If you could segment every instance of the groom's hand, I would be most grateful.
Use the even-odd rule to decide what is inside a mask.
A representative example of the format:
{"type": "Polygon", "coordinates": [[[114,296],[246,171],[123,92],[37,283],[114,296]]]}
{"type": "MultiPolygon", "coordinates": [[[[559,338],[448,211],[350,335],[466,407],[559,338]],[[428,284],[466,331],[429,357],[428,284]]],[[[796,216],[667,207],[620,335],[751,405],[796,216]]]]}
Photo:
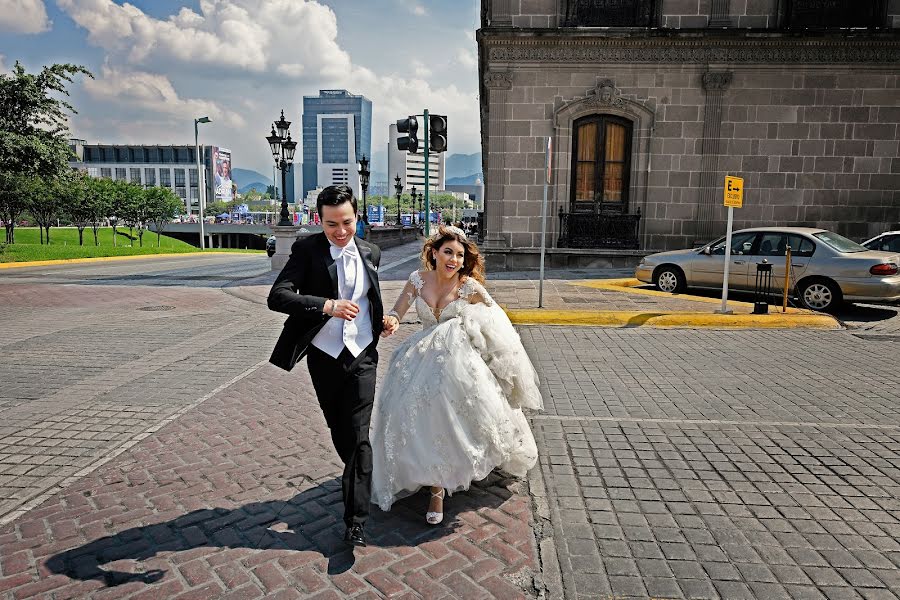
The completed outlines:
{"type": "Polygon", "coordinates": [[[335,300],[332,312],[332,316],[335,317],[350,321],[356,317],[359,311],[359,306],[354,302],[347,300],[335,300]]]}
{"type": "Polygon", "coordinates": [[[380,337],[386,338],[396,332],[399,327],[399,320],[395,316],[391,315],[385,315],[383,319],[383,329],[380,337]]]}

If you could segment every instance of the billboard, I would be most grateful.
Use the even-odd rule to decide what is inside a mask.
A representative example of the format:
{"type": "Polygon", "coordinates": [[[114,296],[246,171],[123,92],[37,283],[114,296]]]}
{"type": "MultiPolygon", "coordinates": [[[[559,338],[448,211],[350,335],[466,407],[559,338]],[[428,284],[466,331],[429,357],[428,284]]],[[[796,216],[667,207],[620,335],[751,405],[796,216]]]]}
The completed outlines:
{"type": "Polygon", "coordinates": [[[216,201],[222,201],[228,203],[232,201],[233,197],[231,167],[231,151],[224,148],[212,147],[212,165],[214,173],[214,196],[216,201]]]}

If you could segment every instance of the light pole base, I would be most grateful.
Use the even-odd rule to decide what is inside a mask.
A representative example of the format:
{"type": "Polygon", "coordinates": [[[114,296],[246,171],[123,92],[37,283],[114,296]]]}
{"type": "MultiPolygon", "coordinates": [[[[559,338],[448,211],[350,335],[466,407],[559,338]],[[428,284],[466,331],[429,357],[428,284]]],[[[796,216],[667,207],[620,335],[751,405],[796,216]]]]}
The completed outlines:
{"type": "Polygon", "coordinates": [[[271,269],[280,271],[286,264],[290,256],[291,248],[297,237],[300,227],[293,225],[287,226],[273,225],[271,229],[276,238],[276,252],[271,258],[271,269]]]}

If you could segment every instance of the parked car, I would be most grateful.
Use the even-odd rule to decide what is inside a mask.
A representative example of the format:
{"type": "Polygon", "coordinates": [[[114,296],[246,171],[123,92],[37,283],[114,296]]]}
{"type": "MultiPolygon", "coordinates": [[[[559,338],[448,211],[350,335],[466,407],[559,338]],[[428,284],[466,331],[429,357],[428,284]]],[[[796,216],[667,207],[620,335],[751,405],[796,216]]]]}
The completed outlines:
{"type": "MultiPolygon", "coordinates": [[[[821,311],[832,311],[844,301],[900,301],[900,254],[874,251],[830,231],[812,228],[790,227],[740,229],[732,234],[731,263],[729,270],[729,289],[753,291],[756,279],[756,265],[763,262],[772,263],[773,288],[784,289],[786,247],[790,245],[792,253],[790,290],[805,308],[821,311]]],[[[644,257],[636,269],[635,277],[641,281],[655,284],[660,291],[680,292],[689,287],[721,289],[724,273],[725,237],[699,248],[657,253],[644,257]]]]}
{"type": "Polygon", "coordinates": [[[872,250],[896,253],[900,252],[900,231],[889,231],[881,234],[861,244],[865,247],[872,250]]]}
{"type": "Polygon", "coordinates": [[[266,250],[268,257],[272,257],[276,251],[276,238],[273,234],[267,238],[266,245],[266,250]]]}

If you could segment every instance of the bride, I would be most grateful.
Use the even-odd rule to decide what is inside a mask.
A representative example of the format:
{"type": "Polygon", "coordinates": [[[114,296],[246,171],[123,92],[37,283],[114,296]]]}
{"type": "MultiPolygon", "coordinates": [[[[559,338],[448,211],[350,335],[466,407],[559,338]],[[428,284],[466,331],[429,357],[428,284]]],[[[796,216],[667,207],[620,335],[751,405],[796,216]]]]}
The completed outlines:
{"type": "Polygon", "coordinates": [[[484,287],[484,261],[475,244],[458,227],[443,227],[424,244],[422,259],[424,270],[412,272],[392,311],[385,316],[384,337],[395,333],[406,310],[414,306],[423,327],[395,349],[372,415],[370,438],[373,450],[373,502],[386,512],[397,499],[414,493],[422,487],[429,486],[432,494],[425,520],[434,526],[442,521],[444,493],[468,489],[471,482],[483,479],[496,467],[521,478],[537,461],[537,446],[521,408],[543,409],[537,376],[517,334],[503,310],[496,305],[484,287]]]}

